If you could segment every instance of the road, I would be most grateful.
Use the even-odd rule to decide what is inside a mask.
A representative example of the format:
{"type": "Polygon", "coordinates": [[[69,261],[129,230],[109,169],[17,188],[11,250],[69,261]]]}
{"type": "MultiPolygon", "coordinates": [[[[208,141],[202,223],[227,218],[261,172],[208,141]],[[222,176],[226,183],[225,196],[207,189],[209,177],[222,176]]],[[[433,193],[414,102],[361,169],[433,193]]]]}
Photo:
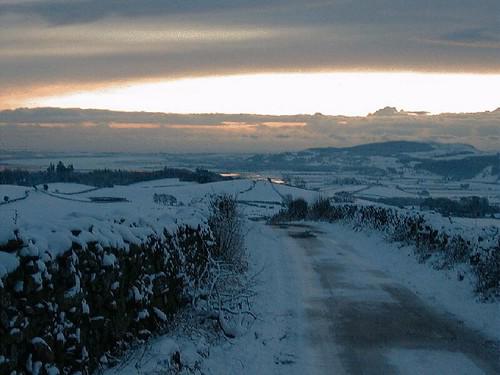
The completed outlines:
{"type": "Polygon", "coordinates": [[[289,372],[320,374],[500,374],[500,360],[499,343],[492,341],[466,326],[451,315],[437,311],[416,294],[365,259],[346,241],[338,240],[309,226],[304,225],[284,226],[272,228],[279,240],[274,246],[277,261],[289,270],[274,278],[285,277],[289,279],[278,282],[281,287],[294,288],[296,301],[286,309],[299,309],[290,315],[295,316],[298,334],[302,343],[294,355],[302,361],[302,369],[289,372]]]}
{"type": "MultiPolygon", "coordinates": [[[[209,348],[210,355],[203,358],[200,373],[222,375],[291,375],[360,374],[451,375],[500,374],[500,343],[489,338],[471,328],[448,311],[426,294],[414,289],[414,284],[407,284],[400,270],[396,272],[388,271],[384,262],[369,256],[365,248],[373,243],[359,240],[362,235],[339,227],[334,231],[330,225],[293,225],[269,226],[259,222],[252,222],[247,233],[247,242],[250,264],[249,274],[258,281],[256,287],[257,295],[251,304],[257,318],[242,335],[232,339],[222,339],[209,348]]],[[[161,372],[146,369],[158,362],[161,366],[167,357],[163,349],[171,346],[171,339],[167,336],[158,339],[143,350],[135,352],[122,366],[111,370],[108,374],[136,374],[139,368],[143,374],[156,374],[161,372]]],[[[483,305],[477,311],[487,322],[500,327],[500,319],[493,304],[489,310],[483,305]]],[[[190,338],[182,335],[176,339],[182,347],[186,341],[199,345],[197,335],[190,338]]],[[[448,294],[450,290],[437,284],[436,289],[448,294]]],[[[418,270],[428,266],[416,264],[418,270]]],[[[431,279],[429,286],[433,288],[435,279],[431,279]]],[[[443,295],[432,292],[430,296],[443,295]]],[[[429,275],[421,271],[426,279],[429,275]]],[[[379,246],[375,240],[372,246],[379,246]]]]}

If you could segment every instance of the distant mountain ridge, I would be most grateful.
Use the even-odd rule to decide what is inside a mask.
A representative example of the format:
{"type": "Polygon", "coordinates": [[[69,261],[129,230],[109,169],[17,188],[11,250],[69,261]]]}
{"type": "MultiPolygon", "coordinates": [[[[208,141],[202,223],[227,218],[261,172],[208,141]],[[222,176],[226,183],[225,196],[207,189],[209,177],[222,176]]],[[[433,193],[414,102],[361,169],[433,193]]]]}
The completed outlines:
{"type": "Polygon", "coordinates": [[[356,156],[394,156],[411,155],[415,157],[424,157],[428,156],[439,157],[450,157],[458,155],[480,155],[484,154],[473,146],[466,144],[446,144],[434,142],[410,141],[387,141],[385,142],[380,142],[364,144],[346,147],[332,147],[310,148],[303,151],[256,155],[255,157],[269,157],[275,160],[281,158],[309,158],[313,155],[324,157],[331,155],[336,155],[340,154],[356,156]]]}
{"type": "Polygon", "coordinates": [[[377,155],[381,156],[386,155],[390,155],[402,153],[408,153],[432,151],[436,148],[430,143],[410,141],[389,141],[385,142],[381,142],[357,145],[343,148],[312,148],[305,151],[310,151],[323,153],[330,152],[349,152],[368,155],[377,155]]]}
{"type": "Polygon", "coordinates": [[[405,170],[411,169],[416,172],[426,172],[457,180],[470,179],[481,173],[487,173],[494,178],[500,176],[500,163],[499,154],[483,152],[470,145],[464,144],[446,144],[434,142],[400,141],[387,141],[340,148],[336,147],[315,148],[307,149],[302,151],[271,154],[257,154],[246,159],[242,166],[252,169],[311,171],[350,172],[376,176],[383,176],[389,173],[398,174],[405,170]]]}

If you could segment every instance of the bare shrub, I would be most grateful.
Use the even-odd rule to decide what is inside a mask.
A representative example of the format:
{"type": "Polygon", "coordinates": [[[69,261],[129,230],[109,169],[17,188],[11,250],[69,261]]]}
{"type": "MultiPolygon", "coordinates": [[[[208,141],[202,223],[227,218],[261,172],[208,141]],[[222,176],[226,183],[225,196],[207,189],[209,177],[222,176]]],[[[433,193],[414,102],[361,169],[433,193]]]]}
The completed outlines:
{"type": "Polygon", "coordinates": [[[173,206],[177,205],[177,200],[175,196],[161,193],[161,194],[156,193],[153,195],[153,199],[154,203],[166,206],[173,206]]]}
{"type": "Polygon", "coordinates": [[[208,220],[208,224],[213,234],[215,242],[214,250],[213,257],[235,265],[243,265],[244,253],[243,219],[238,207],[237,201],[235,197],[228,194],[212,197],[209,205],[210,213],[208,220]]]}

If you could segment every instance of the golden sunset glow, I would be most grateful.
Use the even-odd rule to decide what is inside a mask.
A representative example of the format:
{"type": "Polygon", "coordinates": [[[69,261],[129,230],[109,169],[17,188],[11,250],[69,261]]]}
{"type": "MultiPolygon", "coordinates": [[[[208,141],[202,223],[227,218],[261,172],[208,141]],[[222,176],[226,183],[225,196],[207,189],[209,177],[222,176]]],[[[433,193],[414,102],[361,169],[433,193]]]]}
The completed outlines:
{"type": "Polygon", "coordinates": [[[156,129],[160,128],[160,125],[156,124],[149,124],[129,123],[113,123],[113,122],[108,125],[110,128],[119,129],[156,129]]]}
{"type": "Polygon", "coordinates": [[[103,89],[34,98],[27,101],[24,105],[33,106],[96,108],[105,108],[113,110],[189,113],[248,113],[281,114],[315,113],[353,115],[365,115],[385,106],[390,106],[415,111],[427,111],[431,113],[456,112],[475,112],[495,109],[500,101],[500,74],[467,74],[356,72],[344,73],[302,73],[256,74],[194,78],[114,86],[103,89]]]}

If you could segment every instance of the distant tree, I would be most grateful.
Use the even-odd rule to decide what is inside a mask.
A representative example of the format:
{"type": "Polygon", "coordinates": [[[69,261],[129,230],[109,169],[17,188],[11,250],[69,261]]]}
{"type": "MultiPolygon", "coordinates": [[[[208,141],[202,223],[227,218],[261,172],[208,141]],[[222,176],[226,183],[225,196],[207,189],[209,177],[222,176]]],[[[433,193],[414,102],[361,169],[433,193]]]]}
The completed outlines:
{"type": "Polygon", "coordinates": [[[48,191],[48,186],[49,185],[45,184],[43,186],[44,191],[48,191]]]}
{"type": "Polygon", "coordinates": [[[60,175],[64,174],[66,172],[66,168],[63,162],[61,161],[59,161],[57,165],[56,170],[57,174],[60,175]]]}
{"type": "Polygon", "coordinates": [[[56,174],[55,173],[55,165],[52,163],[50,163],[49,167],[47,169],[47,174],[52,175],[56,174]]]}
{"type": "Polygon", "coordinates": [[[72,182],[72,176],[74,172],[74,168],[72,164],[67,165],[66,167],[63,162],[61,161],[60,160],[55,168],[58,181],[72,182]]]}
{"type": "Polygon", "coordinates": [[[306,187],[306,182],[303,178],[299,177],[295,177],[293,183],[294,186],[300,188],[305,189],[306,187]]]}
{"type": "Polygon", "coordinates": [[[477,217],[483,217],[488,214],[492,214],[498,211],[498,207],[492,206],[489,203],[488,199],[483,197],[472,196],[470,197],[462,197],[458,202],[447,198],[426,198],[421,204],[422,207],[435,210],[446,216],[477,217]]]}
{"type": "Polygon", "coordinates": [[[230,177],[224,177],[217,173],[202,169],[198,169],[195,171],[184,169],[168,168],[152,171],[130,171],[105,169],[88,172],[77,172],[71,164],[66,166],[60,161],[55,165],[51,163],[47,169],[42,171],[11,170],[7,169],[0,171],[0,184],[12,184],[26,186],[32,186],[36,191],[37,187],[49,183],[58,181],[85,184],[100,187],[110,187],[114,185],[125,185],[143,181],[167,178],[177,178],[183,181],[192,181],[203,183],[228,180],[233,179],[230,177]]]}
{"type": "Polygon", "coordinates": [[[288,203],[288,211],[291,218],[292,219],[298,219],[298,220],[307,218],[306,217],[308,212],[308,203],[302,198],[297,198],[299,199],[295,199],[288,203]]]}

